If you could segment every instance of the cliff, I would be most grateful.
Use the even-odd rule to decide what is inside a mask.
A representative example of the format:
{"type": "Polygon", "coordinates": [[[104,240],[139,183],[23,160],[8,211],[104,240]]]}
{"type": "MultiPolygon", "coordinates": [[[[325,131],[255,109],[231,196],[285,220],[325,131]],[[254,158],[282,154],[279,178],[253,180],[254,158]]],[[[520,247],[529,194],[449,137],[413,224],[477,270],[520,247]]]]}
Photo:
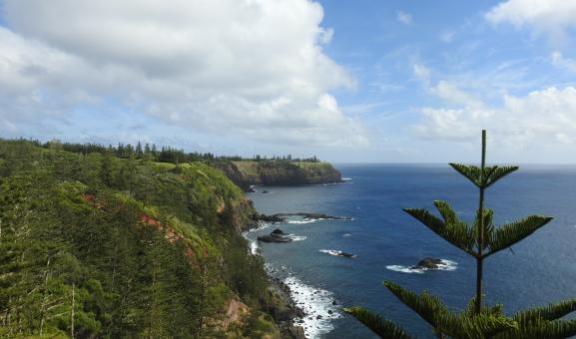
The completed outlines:
{"type": "Polygon", "coordinates": [[[222,170],[230,180],[243,189],[248,190],[251,185],[282,186],[290,186],[312,184],[333,183],[342,182],[341,173],[328,163],[322,162],[295,162],[280,160],[264,160],[260,161],[240,161],[220,162],[216,164],[216,167],[222,170]]]}
{"type": "Polygon", "coordinates": [[[0,265],[0,337],[99,337],[278,338],[282,335],[272,315],[278,304],[276,295],[269,293],[270,286],[260,257],[251,255],[240,232],[254,222],[255,211],[240,189],[217,169],[199,162],[178,165],[131,159],[120,159],[111,155],[70,153],[56,148],[45,149],[25,141],[0,141],[0,252],[3,256],[0,265]]]}

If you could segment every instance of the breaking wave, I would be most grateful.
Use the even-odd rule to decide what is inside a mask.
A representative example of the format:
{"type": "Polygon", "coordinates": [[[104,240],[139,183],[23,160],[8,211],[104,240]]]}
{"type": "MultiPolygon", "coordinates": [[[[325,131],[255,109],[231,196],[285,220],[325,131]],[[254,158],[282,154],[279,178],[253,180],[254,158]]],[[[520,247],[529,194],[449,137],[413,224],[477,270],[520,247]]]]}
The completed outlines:
{"type": "Polygon", "coordinates": [[[393,271],[404,273],[413,274],[422,274],[428,271],[453,271],[457,269],[457,262],[445,259],[441,259],[441,263],[437,265],[438,267],[434,269],[430,269],[421,267],[413,266],[391,265],[386,266],[387,269],[393,271]]]}

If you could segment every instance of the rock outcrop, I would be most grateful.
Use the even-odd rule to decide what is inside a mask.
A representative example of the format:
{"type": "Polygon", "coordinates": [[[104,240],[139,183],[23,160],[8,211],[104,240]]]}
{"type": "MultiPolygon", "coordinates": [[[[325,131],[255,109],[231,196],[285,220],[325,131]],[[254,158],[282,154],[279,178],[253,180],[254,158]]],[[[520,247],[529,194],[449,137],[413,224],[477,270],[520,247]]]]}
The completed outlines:
{"type": "Polygon", "coordinates": [[[438,269],[441,264],[443,263],[441,259],[430,258],[428,257],[419,261],[417,265],[416,265],[411,268],[418,269],[438,269]]]}
{"type": "Polygon", "coordinates": [[[285,233],[281,230],[280,229],[276,229],[269,234],[270,235],[260,236],[256,239],[261,242],[272,243],[285,243],[292,242],[292,239],[285,233]]]}
{"type": "Polygon", "coordinates": [[[352,218],[344,216],[335,216],[319,213],[315,213],[298,212],[294,213],[278,213],[270,215],[262,214],[258,214],[254,216],[257,221],[269,222],[274,223],[280,222],[284,222],[290,217],[300,217],[306,220],[351,220],[352,218]]]}
{"type": "Polygon", "coordinates": [[[342,182],[342,177],[340,172],[334,168],[331,164],[323,162],[297,162],[277,160],[264,160],[262,161],[229,161],[216,163],[215,166],[224,172],[229,179],[244,190],[249,191],[252,185],[275,186],[292,186],[313,184],[336,183],[342,182]]]}

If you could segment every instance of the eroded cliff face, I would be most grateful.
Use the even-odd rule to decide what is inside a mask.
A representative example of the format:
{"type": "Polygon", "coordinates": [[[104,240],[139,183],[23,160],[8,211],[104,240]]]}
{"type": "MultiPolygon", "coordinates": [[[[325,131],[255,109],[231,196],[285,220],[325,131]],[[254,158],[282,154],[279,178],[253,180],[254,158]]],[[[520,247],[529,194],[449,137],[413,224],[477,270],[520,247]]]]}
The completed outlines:
{"type": "Polygon", "coordinates": [[[262,161],[239,161],[227,162],[216,165],[216,167],[223,171],[230,180],[246,191],[252,185],[281,186],[291,186],[312,184],[335,183],[342,181],[341,173],[328,163],[320,162],[306,162],[272,161],[264,160],[262,161]]]}

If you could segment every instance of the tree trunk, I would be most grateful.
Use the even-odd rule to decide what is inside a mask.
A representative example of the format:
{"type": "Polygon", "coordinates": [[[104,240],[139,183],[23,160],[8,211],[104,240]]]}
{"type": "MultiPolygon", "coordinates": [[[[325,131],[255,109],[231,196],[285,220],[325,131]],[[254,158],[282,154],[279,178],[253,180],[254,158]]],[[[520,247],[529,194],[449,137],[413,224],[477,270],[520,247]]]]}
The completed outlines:
{"type": "Polygon", "coordinates": [[[72,298],[71,317],[71,338],[73,339],[76,337],[74,336],[75,330],[74,326],[75,308],[75,283],[73,283],[72,286],[72,298]]]}
{"type": "Polygon", "coordinates": [[[475,313],[480,314],[482,303],[482,290],[483,268],[483,260],[482,255],[484,243],[484,175],[486,151],[486,131],[482,129],[482,152],[481,165],[480,184],[481,182],[478,214],[479,215],[478,228],[478,247],[477,268],[476,291],[475,313]]]}
{"type": "Polygon", "coordinates": [[[49,273],[50,258],[48,258],[46,266],[45,278],[44,285],[44,291],[43,300],[41,306],[41,312],[40,310],[41,316],[40,331],[40,335],[42,338],[45,319],[45,310],[48,293],[47,292],[47,285],[48,281],[49,273]]]}

